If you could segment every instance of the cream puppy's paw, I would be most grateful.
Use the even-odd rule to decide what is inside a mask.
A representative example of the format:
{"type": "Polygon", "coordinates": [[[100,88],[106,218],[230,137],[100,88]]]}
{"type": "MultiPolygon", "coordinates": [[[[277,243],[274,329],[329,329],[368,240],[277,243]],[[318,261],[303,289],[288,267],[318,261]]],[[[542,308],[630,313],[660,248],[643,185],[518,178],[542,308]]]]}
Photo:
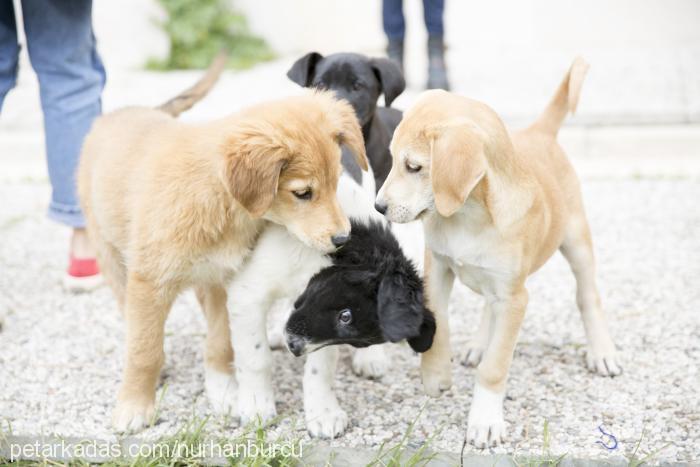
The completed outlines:
{"type": "Polygon", "coordinates": [[[353,371],[356,375],[372,379],[377,379],[385,374],[390,364],[390,360],[383,347],[379,345],[375,345],[369,347],[356,349],[352,361],[352,367],[353,371]]]}
{"type": "Polygon", "coordinates": [[[484,387],[477,382],[475,386],[473,399],[469,413],[468,419],[467,438],[468,442],[479,448],[485,448],[499,445],[503,442],[506,432],[506,427],[503,415],[503,394],[492,391],[484,387]]]}
{"type": "Polygon", "coordinates": [[[311,437],[330,439],[336,438],[344,432],[348,425],[348,417],[345,411],[339,407],[336,402],[333,406],[323,408],[319,407],[313,410],[307,410],[306,417],[307,429],[311,437]]]}
{"type": "Polygon", "coordinates": [[[612,377],[622,375],[622,368],[619,363],[615,350],[604,352],[597,352],[589,346],[586,353],[586,363],[588,370],[601,376],[607,376],[612,377]]]}
{"type": "Polygon", "coordinates": [[[434,367],[427,367],[423,364],[421,367],[421,376],[424,390],[426,394],[432,397],[439,397],[452,386],[452,378],[450,365],[434,367]]]}
{"type": "Polygon", "coordinates": [[[476,367],[481,361],[485,350],[483,347],[473,346],[469,346],[463,355],[461,361],[464,366],[471,367],[476,367]]]}
{"type": "Polygon", "coordinates": [[[127,399],[122,401],[118,401],[112,415],[112,424],[115,430],[122,433],[132,433],[140,430],[152,423],[155,412],[155,406],[153,401],[145,402],[131,401],[127,399]]]}
{"type": "Polygon", "coordinates": [[[205,388],[208,399],[212,407],[217,413],[224,414],[231,414],[235,412],[237,400],[237,384],[234,375],[222,372],[212,368],[205,368],[205,388]]]}

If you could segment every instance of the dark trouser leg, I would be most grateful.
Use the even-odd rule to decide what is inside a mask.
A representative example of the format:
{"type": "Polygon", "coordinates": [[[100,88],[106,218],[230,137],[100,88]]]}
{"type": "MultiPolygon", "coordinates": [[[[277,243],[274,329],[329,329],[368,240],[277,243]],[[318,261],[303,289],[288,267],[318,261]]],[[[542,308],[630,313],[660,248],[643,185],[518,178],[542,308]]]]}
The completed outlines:
{"type": "Polygon", "coordinates": [[[18,62],[19,46],[17,40],[17,35],[15,13],[13,2],[9,0],[0,1],[0,109],[1,111],[6,94],[15,86],[18,66],[18,62]]]}
{"type": "Polygon", "coordinates": [[[388,40],[387,53],[388,57],[398,63],[403,73],[403,48],[405,33],[405,21],[403,11],[403,0],[383,0],[383,27],[388,40]]]}
{"type": "Polygon", "coordinates": [[[444,25],[443,21],[444,11],[444,0],[423,0],[425,25],[429,35],[428,46],[429,64],[427,89],[449,89],[444,53],[445,48],[444,41],[444,25]]]}

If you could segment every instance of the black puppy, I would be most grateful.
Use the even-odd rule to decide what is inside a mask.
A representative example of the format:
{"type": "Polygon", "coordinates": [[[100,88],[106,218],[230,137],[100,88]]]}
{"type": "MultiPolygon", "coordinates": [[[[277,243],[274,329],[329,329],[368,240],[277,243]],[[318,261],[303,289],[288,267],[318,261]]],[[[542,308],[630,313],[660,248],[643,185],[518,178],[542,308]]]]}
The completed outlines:
{"type": "MultiPolygon", "coordinates": [[[[316,52],[311,52],[296,61],[286,75],[300,86],[331,90],[340,98],[347,100],[353,106],[362,127],[366,150],[375,178],[375,187],[378,191],[388,175],[391,168],[391,156],[389,150],[389,145],[395,129],[402,117],[402,112],[388,107],[405,90],[405,81],[400,69],[393,61],[385,58],[370,58],[356,53],[338,53],[324,57],[316,52]],[[377,107],[377,99],[384,93],[385,107],[377,107]]],[[[361,184],[361,170],[354,161],[350,173],[355,181],[361,184]]],[[[354,160],[345,148],[342,157],[354,160]]]]}
{"type": "Polygon", "coordinates": [[[351,219],[352,233],[350,239],[341,249],[330,255],[333,264],[323,269],[311,278],[305,291],[296,301],[285,328],[287,344],[291,352],[298,356],[318,349],[327,345],[348,344],[358,347],[364,347],[385,342],[397,342],[406,338],[415,352],[424,352],[431,347],[435,331],[434,315],[424,305],[423,285],[413,264],[404,255],[396,239],[387,227],[375,221],[361,222],[351,219]]]}

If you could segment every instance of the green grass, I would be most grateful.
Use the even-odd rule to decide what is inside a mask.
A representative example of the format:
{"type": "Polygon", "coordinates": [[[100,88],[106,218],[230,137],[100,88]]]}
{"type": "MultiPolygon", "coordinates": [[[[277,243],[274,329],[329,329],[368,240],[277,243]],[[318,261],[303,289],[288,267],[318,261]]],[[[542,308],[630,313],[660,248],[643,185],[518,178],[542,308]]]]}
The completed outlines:
{"type": "Polygon", "coordinates": [[[638,467],[654,460],[655,457],[662,451],[668,447],[672,443],[668,443],[652,451],[639,451],[646,434],[646,427],[643,429],[639,439],[630,453],[625,453],[625,457],[627,458],[629,467],[638,467]]]}
{"type": "Polygon", "coordinates": [[[404,467],[425,466],[436,457],[436,453],[431,451],[430,448],[435,438],[440,432],[439,428],[416,449],[409,446],[409,441],[417,422],[425,409],[425,405],[423,405],[415,419],[409,424],[408,428],[399,441],[395,444],[388,447],[383,442],[376,456],[367,465],[367,467],[404,467]]]}
{"type": "Polygon", "coordinates": [[[520,457],[514,456],[513,459],[514,463],[519,467],[553,467],[558,466],[561,462],[568,454],[554,455],[551,452],[551,437],[549,429],[549,421],[545,418],[543,425],[543,431],[542,450],[540,455],[529,457],[520,457]]]}
{"type": "Polygon", "coordinates": [[[149,427],[153,427],[156,423],[159,417],[162,405],[162,402],[167,392],[168,384],[164,384],[159,397],[157,401],[152,419],[150,420],[149,427]]]}

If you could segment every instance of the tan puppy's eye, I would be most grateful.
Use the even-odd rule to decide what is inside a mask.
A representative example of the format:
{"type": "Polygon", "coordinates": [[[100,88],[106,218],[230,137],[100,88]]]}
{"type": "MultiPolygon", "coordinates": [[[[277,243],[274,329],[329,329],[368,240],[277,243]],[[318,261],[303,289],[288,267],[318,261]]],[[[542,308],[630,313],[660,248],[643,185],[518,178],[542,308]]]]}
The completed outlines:
{"type": "Polygon", "coordinates": [[[422,167],[422,166],[414,164],[406,160],[405,164],[406,170],[411,173],[416,173],[420,171],[422,167]]]}
{"type": "Polygon", "coordinates": [[[310,200],[312,197],[312,190],[309,188],[305,188],[307,189],[291,191],[298,199],[303,200],[310,200]]]}

